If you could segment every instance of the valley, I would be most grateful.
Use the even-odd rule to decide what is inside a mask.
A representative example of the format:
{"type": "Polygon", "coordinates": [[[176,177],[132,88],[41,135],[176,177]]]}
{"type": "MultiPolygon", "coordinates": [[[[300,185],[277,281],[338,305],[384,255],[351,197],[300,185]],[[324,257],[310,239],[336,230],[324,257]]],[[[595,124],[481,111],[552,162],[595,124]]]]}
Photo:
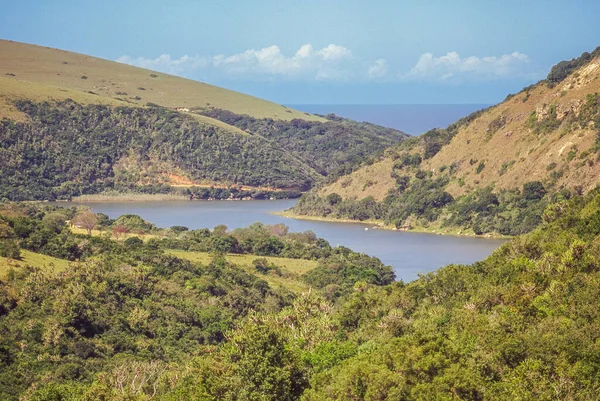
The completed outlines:
{"type": "MultiPolygon", "coordinates": [[[[555,63],[598,35],[591,4],[523,4],[513,8],[485,1],[476,7],[453,4],[353,4],[286,5],[170,4],[121,2],[104,11],[104,4],[4,5],[0,31],[12,30],[11,38],[30,39],[110,56],[114,61],[50,47],[0,39],[0,399],[10,401],[254,401],[595,400],[600,392],[600,50],[555,63]],[[319,116],[226,88],[234,88],[292,104],[304,100],[322,108],[340,101],[370,103],[428,99],[428,108],[409,108],[408,118],[451,101],[455,109],[485,103],[508,88],[523,88],[498,103],[419,135],[326,113],[319,116]]],[[[410,124],[410,132],[437,122],[438,115],[410,124]]]]}

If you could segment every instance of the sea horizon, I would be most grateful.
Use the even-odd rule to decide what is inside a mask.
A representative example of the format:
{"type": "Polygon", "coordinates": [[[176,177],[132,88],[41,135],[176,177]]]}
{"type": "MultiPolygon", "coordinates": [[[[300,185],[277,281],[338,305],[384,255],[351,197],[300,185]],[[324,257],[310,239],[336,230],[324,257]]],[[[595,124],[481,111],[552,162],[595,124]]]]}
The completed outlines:
{"type": "Polygon", "coordinates": [[[434,128],[444,128],[458,120],[478,110],[491,106],[491,104],[468,103],[462,104],[444,104],[439,104],[286,104],[287,107],[314,114],[326,115],[332,113],[338,116],[352,119],[358,121],[376,124],[400,130],[412,135],[418,135],[434,128]]]}

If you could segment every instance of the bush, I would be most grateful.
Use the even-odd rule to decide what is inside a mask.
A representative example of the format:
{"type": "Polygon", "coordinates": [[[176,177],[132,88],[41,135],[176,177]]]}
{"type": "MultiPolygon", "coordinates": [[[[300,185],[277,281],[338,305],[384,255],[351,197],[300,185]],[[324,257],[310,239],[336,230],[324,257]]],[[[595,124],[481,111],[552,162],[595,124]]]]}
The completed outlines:
{"type": "Polygon", "coordinates": [[[527,200],[540,200],[546,195],[546,191],[543,185],[540,181],[532,181],[524,184],[523,189],[523,197],[527,200]]]}
{"type": "Polygon", "coordinates": [[[15,259],[20,259],[21,255],[20,254],[20,247],[17,241],[13,239],[0,239],[0,256],[3,257],[15,259]]]}

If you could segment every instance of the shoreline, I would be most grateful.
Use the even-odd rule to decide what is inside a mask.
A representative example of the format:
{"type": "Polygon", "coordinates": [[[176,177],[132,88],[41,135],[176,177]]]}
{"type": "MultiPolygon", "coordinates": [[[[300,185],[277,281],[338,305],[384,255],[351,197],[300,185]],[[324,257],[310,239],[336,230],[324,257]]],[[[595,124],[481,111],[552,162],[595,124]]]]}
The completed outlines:
{"type": "Polygon", "coordinates": [[[509,240],[515,238],[512,236],[507,236],[499,234],[489,234],[479,235],[472,233],[462,233],[462,229],[450,229],[443,231],[445,229],[435,228],[415,227],[408,230],[399,229],[391,225],[385,225],[382,221],[376,220],[370,220],[360,221],[348,219],[342,219],[338,218],[300,215],[287,211],[283,211],[281,212],[272,212],[271,214],[283,217],[301,220],[317,221],[339,223],[359,224],[371,226],[370,229],[394,231],[409,233],[415,233],[435,235],[452,236],[466,238],[497,239],[509,240]]]}
{"type": "Polygon", "coordinates": [[[124,196],[90,196],[89,198],[85,196],[75,197],[70,200],[63,199],[51,201],[50,200],[30,201],[31,202],[46,202],[75,203],[97,203],[120,202],[155,202],[188,201],[192,202],[201,201],[230,201],[234,202],[239,201],[262,201],[285,200],[293,200],[299,198],[283,198],[279,199],[275,198],[260,199],[250,198],[244,198],[218,199],[212,198],[204,199],[190,198],[186,196],[165,196],[157,194],[157,195],[124,196]]]}

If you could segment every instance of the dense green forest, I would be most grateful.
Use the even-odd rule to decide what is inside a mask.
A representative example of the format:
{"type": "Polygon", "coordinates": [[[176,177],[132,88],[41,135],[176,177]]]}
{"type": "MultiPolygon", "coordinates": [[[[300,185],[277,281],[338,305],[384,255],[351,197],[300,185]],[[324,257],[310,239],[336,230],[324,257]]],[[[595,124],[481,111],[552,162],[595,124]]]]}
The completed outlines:
{"type": "Polygon", "coordinates": [[[333,248],[310,233],[288,233],[285,227],[257,225],[231,232],[220,226],[212,230],[188,230],[182,226],[160,231],[136,216],[127,215],[115,220],[96,215],[95,228],[124,227],[131,233],[141,229],[156,235],[144,241],[136,237],[118,240],[103,236],[74,235],[65,227],[65,218],[81,219],[81,211],[5,204],[2,211],[3,252],[27,249],[75,260],[68,270],[57,273],[35,269],[10,270],[0,285],[0,390],[2,399],[53,400],[399,400],[518,400],[594,400],[600,390],[600,311],[596,301],[600,295],[600,190],[585,195],[552,203],[545,209],[541,226],[529,234],[514,239],[485,260],[470,266],[450,265],[410,283],[393,282],[393,273],[376,260],[343,248],[333,248]],[[297,279],[313,284],[313,290],[304,294],[272,289],[260,276],[267,265],[257,260],[255,275],[225,261],[222,255],[227,251],[318,259],[318,267],[297,279]],[[213,258],[207,265],[192,263],[164,253],[171,248],[212,250],[213,258]]]}
{"type": "Polygon", "coordinates": [[[247,115],[239,115],[226,110],[211,108],[197,110],[201,114],[211,117],[278,144],[297,155],[319,173],[330,178],[349,173],[363,162],[376,155],[386,148],[397,144],[401,140],[409,136],[396,130],[365,122],[358,122],[340,117],[332,114],[325,116],[329,121],[325,123],[313,122],[296,119],[290,122],[278,121],[271,119],[257,119],[247,115]]]}
{"type": "Polygon", "coordinates": [[[562,200],[571,198],[571,193],[567,190],[563,190],[551,196],[546,194],[546,190],[541,182],[533,181],[524,185],[522,189],[502,190],[495,193],[491,188],[481,189],[455,199],[443,189],[448,182],[446,177],[431,178],[429,174],[423,172],[412,178],[408,176],[398,176],[396,189],[390,191],[382,202],[377,202],[371,197],[360,199],[343,199],[335,193],[323,197],[312,192],[303,195],[291,211],[300,215],[329,217],[361,221],[368,220],[378,220],[398,228],[409,225],[417,224],[424,227],[437,223],[443,227],[460,227],[464,229],[472,229],[475,234],[498,233],[511,236],[527,233],[539,225],[545,208],[550,200],[562,200]]]}
{"type": "Polygon", "coordinates": [[[193,181],[208,181],[226,184],[289,189],[305,191],[329,174],[341,168],[353,168],[367,158],[404,138],[404,134],[397,131],[365,124],[340,122],[308,123],[298,120],[287,122],[254,120],[256,124],[269,124],[269,136],[235,134],[200,122],[192,117],[160,107],[152,106],[146,108],[81,105],[72,101],[36,103],[21,99],[14,104],[29,117],[27,122],[0,121],[0,197],[11,200],[60,199],[106,191],[160,193],[171,190],[164,178],[168,173],[179,174],[193,181]],[[308,152],[298,152],[308,143],[312,144],[308,152]],[[379,134],[363,135],[365,130],[379,134]]]}

